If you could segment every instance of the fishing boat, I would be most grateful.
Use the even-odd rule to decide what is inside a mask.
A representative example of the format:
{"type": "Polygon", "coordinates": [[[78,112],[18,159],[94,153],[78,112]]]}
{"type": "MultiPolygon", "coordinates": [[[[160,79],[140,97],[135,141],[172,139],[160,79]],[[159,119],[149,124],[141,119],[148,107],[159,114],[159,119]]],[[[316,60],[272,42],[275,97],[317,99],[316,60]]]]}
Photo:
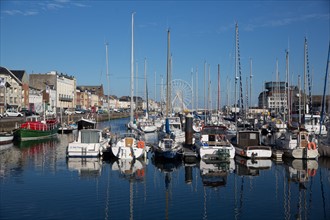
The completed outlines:
{"type": "Polygon", "coordinates": [[[65,123],[60,126],[58,130],[58,133],[61,134],[68,134],[72,133],[78,129],[78,125],[77,124],[72,122],[72,123],[67,124],[65,123]]]}
{"type": "Polygon", "coordinates": [[[12,143],[13,141],[14,136],[12,132],[0,132],[0,145],[3,145],[12,143]]]}
{"type": "Polygon", "coordinates": [[[310,134],[307,130],[303,129],[298,129],[296,130],[287,132],[277,139],[275,141],[276,146],[284,152],[284,156],[293,158],[298,159],[315,159],[319,156],[318,149],[318,141],[315,137],[315,136],[310,134]]]}
{"type": "Polygon", "coordinates": [[[32,115],[34,116],[30,116],[26,117],[26,121],[17,129],[14,132],[14,139],[20,140],[21,141],[32,140],[47,139],[56,136],[58,131],[58,123],[56,119],[52,118],[44,120],[41,120],[41,117],[36,115],[32,115]]]}
{"type": "Polygon", "coordinates": [[[237,156],[238,155],[249,158],[269,158],[272,156],[272,152],[271,147],[262,145],[261,142],[261,135],[259,131],[249,130],[240,130],[242,131],[238,131],[236,137],[233,137],[231,141],[235,148],[235,152],[237,156]]]}
{"type": "Polygon", "coordinates": [[[109,140],[108,139],[104,137],[102,130],[96,129],[82,129],[78,131],[78,139],[68,144],[67,151],[67,156],[70,157],[98,157],[103,155],[103,151],[107,150],[109,140]]]}
{"type": "Polygon", "coordinates": [[[96,127],[96,123],[95,119],[91,118],[83,118],[83,117],[76,122],[76,123],[78,126],[78,130],[85,129],[95,129],[96,127]]]}
{"type": "Polygon", "coordinates": [[[233,145],[229,141],[226,136],[226,127],[222,126],[214,125],[208,125],[203,127],[200,134],[200,138],[196,138],[195,145],[199,153],[200,159],[207,161],[227,161],[235,157],[235,149],[233,145]]]}

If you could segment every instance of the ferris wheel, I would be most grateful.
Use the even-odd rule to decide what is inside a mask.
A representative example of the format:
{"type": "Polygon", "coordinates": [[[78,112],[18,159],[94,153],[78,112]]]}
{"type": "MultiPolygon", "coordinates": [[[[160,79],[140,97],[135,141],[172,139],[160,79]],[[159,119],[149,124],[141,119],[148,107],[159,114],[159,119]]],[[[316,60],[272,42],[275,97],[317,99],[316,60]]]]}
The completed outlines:
{"type": "MultiPolygon", "coordinates": [[[[170,89],[171,97],[171,103],[172,109],[174,112],[178,112],[183,111],[183,110],[188,108],[192,101],[192,89],[190,85],[186,82],[182,80],[178,79],[176,79],[171,81],[170,89]]],[[[166,99],[167,89],[165,86],[163,96],[163,101],[166,102],[166,99]]]]}

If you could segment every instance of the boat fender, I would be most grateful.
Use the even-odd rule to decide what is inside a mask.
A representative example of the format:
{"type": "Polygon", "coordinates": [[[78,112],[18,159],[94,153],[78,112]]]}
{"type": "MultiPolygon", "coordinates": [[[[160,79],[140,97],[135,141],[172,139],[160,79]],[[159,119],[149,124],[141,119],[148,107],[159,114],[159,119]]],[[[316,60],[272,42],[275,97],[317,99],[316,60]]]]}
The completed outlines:
{"type": "Polygon", "coordinates": [[[144,147],[144,141],[139,141],[138,144],[138,148],[139,148],[143,149],[144,147]]]}
{"type": "Polygon", "coordinates": [[[308,175],[311,176],[315,176],[316,174],[316,169],[308,169],[308,175]]]}
{"type": "Polygon", "coordinates": [[[316,148],[316,143],[314,142],[309,142],[308,145],[308,149],[311,150],[311,149],[315,150],[316,148]]]}
{"type": "Polygon", "coordinates": [[[144,177],[145,174],[143,169],[138,169],[137,172],[137,176],[142,177],[144,177]]]}

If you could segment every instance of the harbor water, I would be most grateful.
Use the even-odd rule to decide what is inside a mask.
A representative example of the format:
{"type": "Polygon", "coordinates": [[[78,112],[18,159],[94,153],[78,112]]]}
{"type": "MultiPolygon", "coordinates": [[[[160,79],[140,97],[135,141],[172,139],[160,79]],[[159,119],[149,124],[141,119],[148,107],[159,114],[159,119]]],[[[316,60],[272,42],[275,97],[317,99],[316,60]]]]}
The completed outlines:
{"type": "MultiPolygon", "coordinates": [[[[198,160],[187,163],[181,161],[160,161],[154,158],[152,152],[148,152],[147,157],[143,159],[134,161],[128,160],[116,160],[112,158],[66,158],[66,148],[69,142],[74,138],[72,134],[66,135],[61,133],[58,138],[44,142],[16,143],[12,146],[2,147],[0,151],[0,219],[184,219],[330,219],[330,158],[321,157],[317,160],[286,160],[279,162],[272,160],[252,161],[241,158],[236,158],[229,163],[215,164],[207,164],[198,160]]],[[[119,134],[125,132],[128,119],[117,119],[109,122],[103,122],[98,125],[100,129],[111,125],[112,132],[119,134]]],[[[157,142],[157,134],[151,133],[146,138],[149,143],[157,142]]]]}

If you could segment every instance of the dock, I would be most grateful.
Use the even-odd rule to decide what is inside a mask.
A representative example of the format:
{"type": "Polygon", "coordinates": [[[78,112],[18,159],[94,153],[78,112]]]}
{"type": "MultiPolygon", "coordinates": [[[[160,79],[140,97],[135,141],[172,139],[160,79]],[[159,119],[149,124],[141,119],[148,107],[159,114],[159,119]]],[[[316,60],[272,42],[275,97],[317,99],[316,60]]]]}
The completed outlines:
{"type": "Polygon", "coordinates": [[[198,158],[198,153],[193,149],[193,145],[185,145],[184,143],[182,150],[183,148],[183,158],[185,162],[196,162],[196,161],[198,158]]]}
{"type": "Polygon", "coordinates": [[[282,158],[284,153],[282,150],[274,149],[272,151],[272,156],[275,160],[276,163],[281,163],[283,162],[282,158]]]}

